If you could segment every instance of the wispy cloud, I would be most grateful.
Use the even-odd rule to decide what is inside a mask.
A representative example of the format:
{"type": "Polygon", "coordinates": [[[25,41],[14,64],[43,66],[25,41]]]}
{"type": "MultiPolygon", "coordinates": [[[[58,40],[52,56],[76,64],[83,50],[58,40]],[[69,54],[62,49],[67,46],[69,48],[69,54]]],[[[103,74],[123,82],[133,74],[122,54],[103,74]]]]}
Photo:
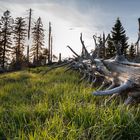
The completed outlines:
{"type": "MultiPolygon", "coordinates": [[[[139,16],[140,11],[139,6],[140,2],[137,0],[134,1],[118,0],[68,0],[33,0],[0,0],[0,5],[1,5],[0,9],[1,13],[8,9],[11,11],[14,17],[19,16],[27,16],[28,14],[26,10],[30,8],[34,9],[33,14],[34,19],[41,16],[45,27],[47,32],[48,22],[51,21],[53,26],[54,46],[54,50],[57,52],[63,52],[64,55],[69,53],[67,49],[66,50],[66,45],[70,45],[74,46],[76,51],[80,51],[81,45],[79,40],[79,36],[80,32],[84,33],[85,44],[91,48],[93,48],[94,44],[92,39],[92,35],[96,33],[101,34],[103,31],[109,33],[117,17],[120,17],[125,28],[132,41],[134,41],[135,35],[137,38],[137,19],[139,16]]],[[[47,42],[47,37],[45,41],[47,42]]]]}

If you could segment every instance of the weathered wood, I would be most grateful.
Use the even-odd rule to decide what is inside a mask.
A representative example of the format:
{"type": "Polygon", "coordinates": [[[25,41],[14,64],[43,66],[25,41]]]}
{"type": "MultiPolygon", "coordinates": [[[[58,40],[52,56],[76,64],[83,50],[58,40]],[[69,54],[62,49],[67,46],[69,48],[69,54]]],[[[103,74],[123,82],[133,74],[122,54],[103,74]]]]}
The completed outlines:
{"type": "Polygon", "coordinates": [[[140,84],[140,68],[139,66],[140,64],[133,63],[131,64],[130,62],[128,63],[119,62],[107,60],[105,60],[103,61],[104,65],[108,68],[107,69],[113,73],[113,75],[116,75],[113,77],[118,79],[118,81],[123,82],[129,79],[131,79],[131,81],[132,81],[137,85],[139,86],[140,84]]]}
{"type": "Polygon", "coordinates": [[[66,46],[78,57],[80,57],[70,46],[66,46]]]}
{"type": "Polygon", "coordinates": [[[58,61],[59,63],[62,62],[61,57],[61,53],[59,53],[59,60],[58,61]]]}
{"type": "Polygon", "coordinates": [[[89,58],[90,56],[90,55],[87,50],[84,43],[82,36],[82,34],[81,32],[80,39],[82,46],[82,57],[89,58]]]}
{"type": "MultiPolygon", "coordinates": [[[[67,71],[72,69],[78,71],[82,76],[82,77],[79,82],[86,79],[89,82],[91,82],[91,86],[96,85],[97,82],[98,86],[101,82],[101,86],[97,89],[99,90],[92,93],[92,94],[98,96],[112,95],[108,100],[107,102],[116,97],[120,95],[121,96],[125,95],[125,97],[128,97],[125,101],[126,106],[128,104],[139,102],[138,101],[140,97],[140,63],[133,63],[128,61],[124,56],[120,54],[119,49],[116,56],[114,59],[111,59],[105,60],[98,57],[98,49],[95,49],[95,50],[92,55],[89,54],[85,46],[84,42],[82,38],[82,34],[81,33],[80,40],[82,44],[82,49],[84,53],[81,53],[81,55],[79,55],[69,46],[67,46],[73,53],[75,56],[75,58],[70,60],[65,64],[68,65],[68,66],[66,70],[67,71]],[[99,91],[103,89],[106,88],[105,90],[101,91],[99,91]]],[[[99,37],[93,36],[95,43],[95,47],[99,47],[96,41],[96,39],[99,37]]],[[[107,39],[107,37],[105,40],[105,35],[103,35],[103,44],[99,44],[104,46],[107,39]]],[[[63,63],[62,65],[59,66],[63,66],[63,63]]],[[[120,44],[115,44],[118,45],[120,44]]],[[[118,47],[120,46],[115,46],[118,47]]]]}
{"type": "Polygon", "coordinates": [[[30,48],[29,43],[30,39],[31,25],[32,13],[32,9],[30,7],[29,14],[29,19],[28,23],[29,21],[28,26],[28,39],[27,52],[27,61],[28,65],[30,60],[29,59],[29,55],[30,51],[29,53],[30,48]]]}
{"type": "Polygon", "coordinates": [[[93,92],[93,96],[94,95],[98,96],[103,95],[101,96],[106,95],[110,95],[120,93],[123,91],[128,90],[126,89],[133,88],[134,87],[133,82],[132,82],[128,80],[128,81],[119,86],[112,89],[103,91],[99,91],[93,92]]]}

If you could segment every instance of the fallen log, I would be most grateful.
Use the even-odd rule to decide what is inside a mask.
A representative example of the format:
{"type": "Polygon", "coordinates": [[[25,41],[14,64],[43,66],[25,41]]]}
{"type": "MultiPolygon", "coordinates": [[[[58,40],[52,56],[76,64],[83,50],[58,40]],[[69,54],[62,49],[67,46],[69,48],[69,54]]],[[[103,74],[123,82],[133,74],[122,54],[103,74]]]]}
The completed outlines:
{"type": "MultiPolygon", "coordinates": [[[[127,105],[138,101],[140,97],[140,65],[139,63],[129,62],[124,56],[119,54],[119,52],[118,50],[117,56],[113,59],[108,59],[108,60],[97,58],[91,57],[89,53],[87,56],[87,50],[84,57],[82,57],[78,55],[77,54],[78,58],[76,63],[77,71],[78,69],[80,73],[83,73],[83,77],[79,80],[81,81],[85,79],[89,80],[88,81],[92,80],[91,81],[92,86],[100,81],[102,83],[98,90],[92,93],[93,95],[98,96],[112,95],[109,99],[109,101],[115,97],[119,95],[125,95],[127,98],[124,103],[125,104],[127,105]],[[106,87],[108,84],[109,85],[105,90],[101,90],[106,87]],[[83,59],[78,59],[81,58],[83,59]],[[79,70],[78,68],[79,66],[79,70]]],[[[85,46],[82,41],[82,37],[81,39],[81,42],[85,49],[85,46]]],[[[119,44],[117,44],[118,49],[119,48],[119,44]]],[[[74,64],[72,69],[74,69],[74,64]]]]}

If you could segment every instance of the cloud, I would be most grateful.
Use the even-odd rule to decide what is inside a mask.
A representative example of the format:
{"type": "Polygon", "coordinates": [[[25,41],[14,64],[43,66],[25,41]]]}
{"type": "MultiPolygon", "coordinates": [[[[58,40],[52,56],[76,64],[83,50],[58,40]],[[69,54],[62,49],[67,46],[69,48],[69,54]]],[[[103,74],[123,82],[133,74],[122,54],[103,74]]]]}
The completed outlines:
{"type": "MultiPolygon", "coordinates": [[[[98,15],[102,13],[100,7],[95,7],[89,3],[82,0],[81,1],[77,0],[77,1],[73,0],[69,1],[59,0],[40,0],[39,2],[34,0],[30,1],[25,0],[23,1],[16,0],[10,1],[12,0],[9,0],[5,1],[0,1],[0,5],[1,5],[3,11],[9,9],[14,17],[21,16],[28,16],[28,12],[26,10],[30,8],[34,9],[33,10],[33,19],[37,19],[40,15],[42,19],[46,30],[46,35],[48,32],[48,22],[51,21],[52,23],[53,36],[53,40],[54,50],[57,55],[60,51],[62,54],[62,56],[66,56],[69,54],[69,50],[65,47],[68,45],[72,46],[79,54],[81,50],[81,45],[79,37],[81,32],[83,32],[83,38],[85,42],[85,45],[88,46],[88,49],[93,49],[94,45],[93,41],[92,36],[95,33],[99,33],[102,29],[104,27],[99,17],[98,19],[98,15]],[[75,30],[70,30],[68,29],[72,28],[75,30]]],[[[46,39],[46,43],[45,47],[47,47],[47,36],[46,39]]]]}
{"type": "MultiPolygon", "coordinates": [[[[63,55],[68,54],[68,50],[66,49],[66,45],[74,46],[76,51],[80,52],[81,46],[79,38],[80,32],[83,32],[83,37],[85,41],[86,46],[93,49],[94,44],[92,39],[92,35],[96,33],[99,35],[104,31],[105,33],[109,33],[117,17],[120,16],[123,24],[127,31],[129,36],[134,38],[135,34],[137,39],[137,17],[140,12],[139,8],[137,6],[139,2],[126,1],[118,0],[119,1],[113,0],[58,0],[4,0],[0,0],[0,5],[1,5],[0,9],[1,13],[8,9],[9,9],[14,17],[21,16],[28,16],[27,10],[32,7],[33,11],[33,18],[36,20],[39,16],[42,18],[47,34],[48,32],[48,22],[51,21],[53,30],[54,42],[54,49],[57,53],[59,52],[63,52],[62,56],[63,55]],[[68,29],[73,28],[73,31],[68,29]]],[[[47,36],[45,41],[47,42],[47,36]]]]}
{"type": "MultiPolygon", "coordinates": [[[[62,20],[71,24],[75,27],[90,28],[95,31],[103,29],[105,26],[105,22],[103,22],[102,17],[106,16],[106,15],[97,2],[97,0],[72,0],[68,1],[64,0],[39,0],[41,1],[33,0],[1,0],[0,3],[4,9],[9,8],[12,12],[13,10],[11,9],[15,9],[18,11],[23,11],[23,9],[32,7],[30,8],[37,10],[35,9],[41,10],[47,14],[47,13],[51,15],[51,16],[62,20]]],[[[18,16],[18,13],[17,14],[18,16]]]]}

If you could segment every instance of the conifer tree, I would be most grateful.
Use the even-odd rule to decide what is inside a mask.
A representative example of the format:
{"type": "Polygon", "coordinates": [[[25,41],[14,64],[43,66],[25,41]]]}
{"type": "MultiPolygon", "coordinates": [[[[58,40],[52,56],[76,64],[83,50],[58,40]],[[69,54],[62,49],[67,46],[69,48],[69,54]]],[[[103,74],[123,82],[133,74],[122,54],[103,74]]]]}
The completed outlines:
{"type": "Polygon", "coordinates": [[[26,23],[24,19],[25,18],[19,17],[17,17],[15,21],[14,28],[14,36],[15,46],[13,48],[13,54],[15,58],[15,65],[16,69],[20,69],[22,65],[24,56],[23,52],[24,50],[24,45],[27,34],[26,23]]]}
{"type": "Polygon", "coordinates": [[[127,50],[128,46],[129,46],[127,41],[128,39],[128,38],[125,33],[125,31],[119,18],[117,18],[116,22],[113,28],[112,27],[111,36],[111,40],[112,40],[114,44],[116,44],[120,43],[121,45],[120,52],[121,50],[121,55],[126,55],[127,50]]]}
{"type": "Polygon", "coordinates": [[[48,48],[43,48],[43,54],[42,54],[44,58],[44,65],[45,65],[48,59],[49,52],[48,48]]]}
{"type": "Polygon", "coordinates": [[[6,64],[10,58],[7,56],[9,56],[8,54],[10,53],[11,49],[12,42],[11,38],[12,32],[12,26],[13,20],[11,16],[10,15],[10,10],[9,12],[8,10],[4,12],[3,15],[0,20],[1,28],[0,39],[1,39],[0,43],[1,49],[1,53],[0,51],[1,55],[0,57],[1,61],[0,59],[1,63],[1,66],[4,70],[6,66],[6,64]]]}
{"type": "Polygon", "coordinates": [[[42,48],[44,45],[44,31],[42,22],[40,16],[36,22],[35,21],[35,25],[32,29],[33,39],[33,44],[31,49],[31,53],[33,53],[30,55],[34,57],[34,64],[36,65],[40,65],[41,62],[40,57],[42,54],[43,48],[42,48]]]}
{"type": "Polygon", "coordinates": [[[106,52],[106,56],[107,58],[111,58],[111,57],[115,56],[116,50],[116,49],[110,36],[111,35],[109,35],[107,43],[106,52]]]}
{"type": "Polygon", "coordinates": [[[130,48],[129,49],[129,57],[132,61],[135,57],[136,55],[136,50],[134,44],[131,44],[130,48]]]}

